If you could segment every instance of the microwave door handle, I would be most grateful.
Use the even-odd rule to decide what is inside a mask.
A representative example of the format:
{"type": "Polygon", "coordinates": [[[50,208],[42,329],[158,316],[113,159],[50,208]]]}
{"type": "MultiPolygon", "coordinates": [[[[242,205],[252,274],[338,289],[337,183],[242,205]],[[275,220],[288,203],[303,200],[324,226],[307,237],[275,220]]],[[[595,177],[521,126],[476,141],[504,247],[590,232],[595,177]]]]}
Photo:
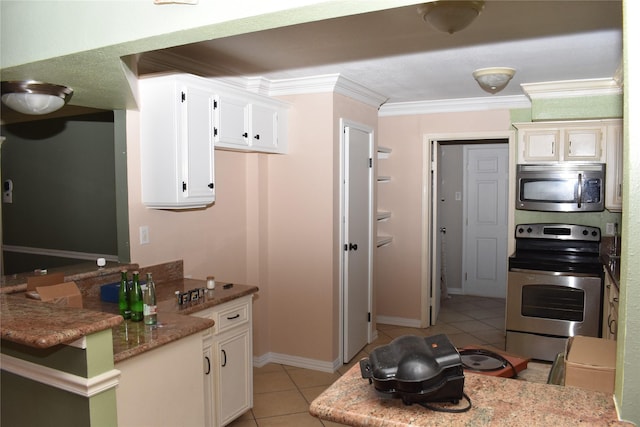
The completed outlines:
{"type": "Polygon", "coordinates": [[[581,208],[582,200],[582,173],[579,173],[578,176],[578,188],[577,207],[580,208],[581,208]]]}

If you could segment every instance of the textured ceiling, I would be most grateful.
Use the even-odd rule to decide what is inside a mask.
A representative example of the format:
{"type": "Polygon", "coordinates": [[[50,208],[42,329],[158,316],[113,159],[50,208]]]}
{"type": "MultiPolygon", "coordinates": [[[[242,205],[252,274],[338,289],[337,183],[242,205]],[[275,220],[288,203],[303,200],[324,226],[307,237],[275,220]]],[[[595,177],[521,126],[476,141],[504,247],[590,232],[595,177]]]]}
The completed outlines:
{"type": "Polygon", "coordinates": [[[144,73],[173,69],[211,76],[259,76],[276,80],[338,73],[388,98],[388,102],[420,101],[519,95],[523,94],[520,84],[528,83],[613,77],[622,60],[622,5],[620,1],[504,1],[488,0],[480,16],[467,28],[452,35],[434,30],[417,15],[417,6],[411,6],[273,29],[147,53],[141,57],[140,71],[144,73]],[[492,66],[505,66],[517,69],[516,75],[506,89],[495,96],[481,90],[471,75],[474,69],[492,66]],[[176,58],[190,58],[175,68],[176,58]]]}

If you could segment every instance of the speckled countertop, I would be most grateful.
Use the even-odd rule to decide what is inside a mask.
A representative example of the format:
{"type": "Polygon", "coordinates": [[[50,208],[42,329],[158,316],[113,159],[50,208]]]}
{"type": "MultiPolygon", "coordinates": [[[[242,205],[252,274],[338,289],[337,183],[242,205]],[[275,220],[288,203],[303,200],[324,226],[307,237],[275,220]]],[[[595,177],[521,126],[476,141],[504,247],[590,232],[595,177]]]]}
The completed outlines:
{"type": "MultiPolygon", "coordinates": [[[[119,273],[122,268],[130,270],[137,268],[137,264],[125,264],[114,262],[109,262],[102,268],[98,268],[95,262],[87,262],[74,265],[47,269],[47,273],[63,272],[65,275],[65,281],[81,281],[87,279],[98,279],[101,277],[119,273]]],[[[31,276],[37,276],[42,274],[34,272],[23,273],[10,275],[0,277],[0,293],[14,293],[27,291],[27,278],[31,276]]]]}
{"type": "MultiPolygon", "coordinates": [[[[192,334],[199,332],[213,326],[214,322],[209,319],[191,316],[194,313],[257,292],[258,288],[253,286],[235,284],[231,289],[223,289],[221,283],[217,284],[216,289],[212,291],[208,290],[204,293],[205,299],[183,306],[178,306],[174,291],[184,292],[192,289],[203,288],[206,284],[204,280],[186,279],[178,279],[162,283],[157,285],[158,311],[158,325],[154,327],[145,326],[144,323],[127,320],[112,329],[114,352],[114,359],[116,363],[192,334]]],[[[118,304],[102,302],[98,298],[84,303],[86,307],[102,312],[118,313],[118,304]]]]}
{"type": "Polygon", "coordinates": [[[117,326],[123,320],[121,316],[84,309],[64,307],[25,298],[24,294],[16,294],[14,295],[0,295],[0,311],[1,315],[0,332],[1,338],[14,342],[37,348],[48,348],[59,344],[72,342],[89,334],[117,326]]]}
{"type": "MultiPolygon", "coordinates": [[[[381,397],[367,380],[361,377],[359,366],[357,364],[346,373],[311,403],[309,412],[318,418],[352,426],[384,427],[419,426],[556,426],[632,426],[632,424],[618,421],[612,396],[608,394],[577,388],[535,383],[471,373],[465,373],[464,391],[471,399],[473,406],[467,413],[450,413],[434,412],[416,404],[405,406],[401,400],[381,397]]],[[[466,401],[461,401],[457,407],[464,407],[466,401]]]]}
{"type": "Polygon", "coordinates": [[[119,313],[117,304],[100,301],[100,285],[95,282],[108,277],[108,283],[119,277],[119,272],[123,265],[115,265],[96,271],[94,266],[87,265],[78,267],[71,272],[65,269],[65,276],[77,281],[83,297],[83,309],[63,307],[26,298],[24,292],[18,292],[27,284],[9,283],[10,292],[0,293],[0,335],[2,339],[37,348],[47,348],[72,342],[89,334],[111,328],[113,339],[114,363],[121,361],[206,329],[214,325],[212,320],[189,315],[200,311],[257,292],[257,287],[237,284],[229,289],[222,289],[222,283],[218,283],[215,290],[204,291],[204,299],[179,307],[174,293],[205,287],[206,281],[182,278],[182,262],[175,262],[140,270],[142,278],[146,270],[153,271],[157,279],[158,315],[158,327],[149,327],[140,322],[124,321],[119,313]]]}

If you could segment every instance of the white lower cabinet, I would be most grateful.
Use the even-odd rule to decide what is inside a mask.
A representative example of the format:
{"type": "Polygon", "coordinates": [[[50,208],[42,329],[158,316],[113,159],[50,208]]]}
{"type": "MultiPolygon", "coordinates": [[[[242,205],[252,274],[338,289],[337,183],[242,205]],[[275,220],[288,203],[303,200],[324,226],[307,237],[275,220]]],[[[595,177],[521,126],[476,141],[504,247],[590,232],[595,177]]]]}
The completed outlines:
{"type": "Polygon", "coordinates": [[[185,426],[202,426],[205,422],[205,413],[206,402],[199,386],[203,376],[200,361],[203,336],[199,334],[193,334],[150,351],[114,364],[121,373],[119,383],[116,389],[117,417],[119,427],[157,426],[162,427],[185,426]]]}
{"type": "Polygon", "coordinates": [[[193,315],[213,319],[216,323],[211,329],[211,334],[204,337],[203,344],[205,417],[208,426],[225,426],[253,407],[252,326],[252,313],[251,306],[252,296],[249,295],[202,311],[193,315]]]}

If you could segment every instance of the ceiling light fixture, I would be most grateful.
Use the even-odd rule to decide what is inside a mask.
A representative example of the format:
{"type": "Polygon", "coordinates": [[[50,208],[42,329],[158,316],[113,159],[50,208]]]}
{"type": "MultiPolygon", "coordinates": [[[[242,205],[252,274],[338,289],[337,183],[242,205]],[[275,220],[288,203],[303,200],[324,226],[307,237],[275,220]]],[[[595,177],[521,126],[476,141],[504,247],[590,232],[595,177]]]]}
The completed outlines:
{"type": "Polygon", "coordinates": [[[442,0],[437,0],[423,4],[418,7],[418,13],[424,21],[428,23],[438,30],[452,34],[465,28],[474,21],[478,17],[484,6],[484,1],[443,0],[442,0]]]}
{"type": "Polygon", "coordinates": [[[40,82],[31,80],[32,81],[15,81],[1,82],[1,101],[10,108],[23,114],[38,115],[44,115],[56,111],[65,105],[69,100],[73,94],[73,90],[65,86],[40,82]]]}
{"type": "Polygon", "coordinates": [[[506,67],[491,67],[489,68],[484,68],[478,69],[473,72],[473,76],[482,89],[490,93],[494,94],[504,89],[514,75],[516,71],[515,69],[506,67]]]}

